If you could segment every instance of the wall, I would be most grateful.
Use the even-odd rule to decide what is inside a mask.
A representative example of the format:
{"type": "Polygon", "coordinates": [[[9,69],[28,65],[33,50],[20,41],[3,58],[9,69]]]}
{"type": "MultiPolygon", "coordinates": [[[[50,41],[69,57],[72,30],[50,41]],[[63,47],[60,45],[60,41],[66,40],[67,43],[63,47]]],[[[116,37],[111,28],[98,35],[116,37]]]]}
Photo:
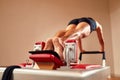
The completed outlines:
{"type": "Polygon", "coordinates": [[[120,65],[120,58],[119,60],[120,54],[120,48],[119,50],[120,46],[119,44],[120,38],[119,36],[120,32],[120,21],[119,23],[120,15],[120,0],[110,0],[110,12],[111,24],[112,28],[111,26],[112,36],[112,41],[113,45],[112,43],[113,47],[113,52],[114,56],[113,54],[114,58],[114,67],[115,71],[114,69],[115,76],[120,76],[120,67],[119,69],[120,65]]]}
{"type": "MultiPolygon", "coordinates": [[[[112,49],[111,32],[110,22],[109,11],[108,0],[0,0],[0,37],[1,35],[0,42],[0,49],[1,53],[0,60],[0,65],[4,66],[13,64],[17,64],[25,61],[28,57],[29,56],[28,51],[33,49],[33,46],[36,41],[40,41],[44,40],[44,42],[47,38],[52,36],[56,32],[61,29],[67,28],[66,27],[66,26],[69,20],[80,17],[85,16],[90,16],[94,18],[103,25],[103,29],[105,40],[105,48],[107,59],[107,64],[111,66],[113,71],[112,49]]],[[[86,50],[99,50],[99,46],[97,38],[95,32],[93,32],[90,37],[83,40],[83,45],[86,50]]],[[[96,59],[94,55],[92,58],[89,56],[85,56],[85,59],[89,59],[85,62],[94,61],[98,61],[97,58],[96,59]]]]}

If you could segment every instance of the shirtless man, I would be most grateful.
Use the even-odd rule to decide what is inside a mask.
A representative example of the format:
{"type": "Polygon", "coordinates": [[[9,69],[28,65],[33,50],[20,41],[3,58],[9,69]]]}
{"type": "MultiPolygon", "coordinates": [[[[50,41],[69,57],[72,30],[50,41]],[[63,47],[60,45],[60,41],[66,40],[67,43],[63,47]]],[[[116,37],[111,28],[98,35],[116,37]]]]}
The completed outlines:
{"type": "Polygon", "coordinates": [[[65,41],[68,39],[73,39],[77,40],[79,47],[80,51],[83,52],[84,52],[84,48],[83,50],[81,43],[81,39],[86,37],[90,35],[94,30],[95,32],[96,30],[97,34],[101,48],[100,47],[100,51],[104,51],[104,43],[103,34],[102,27],[98,22],[93,19],[89,17],[81,17],[83,18],[79,18],[71,20],[68,24],[67,28],[63,30],[58,31],[52,38],[49,38],[46,42],[46,46],[45,44],[44,50],[53,50],[58,53],[61,59],[61,60],[65,60],[63,58],[64,42],[65,41]]]}

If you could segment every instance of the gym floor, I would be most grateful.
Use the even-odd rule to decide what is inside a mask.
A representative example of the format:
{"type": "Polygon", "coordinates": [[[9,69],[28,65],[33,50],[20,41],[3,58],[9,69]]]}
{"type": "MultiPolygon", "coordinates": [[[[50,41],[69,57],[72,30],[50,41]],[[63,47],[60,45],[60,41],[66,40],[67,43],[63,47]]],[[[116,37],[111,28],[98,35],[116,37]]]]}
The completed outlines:
{"type": "Polygon", "coordinates": [[[107,80],[120,80],[120,77],[113,77],[111,78],[107,80]]]}

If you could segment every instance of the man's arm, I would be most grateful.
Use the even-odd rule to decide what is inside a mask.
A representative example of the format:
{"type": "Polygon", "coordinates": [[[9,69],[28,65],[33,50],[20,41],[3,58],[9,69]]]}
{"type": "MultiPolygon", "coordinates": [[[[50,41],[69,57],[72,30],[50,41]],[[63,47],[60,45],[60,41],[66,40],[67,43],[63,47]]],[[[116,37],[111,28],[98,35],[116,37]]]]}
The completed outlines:
{"type": "Polygon", "coordinates": [[[99,42],[101,46],[101,50],[99,51],[104,51],[104,41],[103,34],[102,27],[99,25],[96,30],[99,41],[99,42]]]}

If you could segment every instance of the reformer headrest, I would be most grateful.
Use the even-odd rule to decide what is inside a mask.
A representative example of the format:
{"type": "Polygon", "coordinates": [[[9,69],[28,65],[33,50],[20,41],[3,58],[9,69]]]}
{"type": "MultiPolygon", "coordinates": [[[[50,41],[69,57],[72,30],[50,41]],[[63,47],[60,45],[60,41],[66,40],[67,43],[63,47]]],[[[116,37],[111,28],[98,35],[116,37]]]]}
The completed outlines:
{"type": "Polygon", "coordinates": [[[44,50],[40,51],[29,51],[29,53],[34,54],[51,54],[58,58],[59,59],[60,59],[60,55],[59,57],[58,53],[54,52],[56,51],[50,50],[44,50]]]}

